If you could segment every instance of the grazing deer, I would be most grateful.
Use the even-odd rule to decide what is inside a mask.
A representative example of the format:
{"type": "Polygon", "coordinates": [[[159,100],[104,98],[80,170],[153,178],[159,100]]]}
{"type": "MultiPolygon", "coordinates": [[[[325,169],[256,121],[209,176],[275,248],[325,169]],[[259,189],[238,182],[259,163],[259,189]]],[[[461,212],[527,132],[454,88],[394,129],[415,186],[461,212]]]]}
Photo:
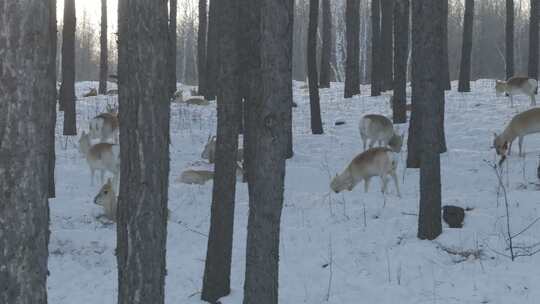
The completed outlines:
{"type": "MultiPolygon", "coordinates": [[[[89,132],[92,139],[100,138],[100,142],[105,142],[112,137],[114,143],[118,143],[119,127],[119,119],[117,113],[113,112],[105,112],[107,113],[102,113],[93,118],[89,123],[89,132]]],[[[115,111],[112,108],[111,111],[115,111]]]]}
{"type": "Polygon", "coordinates": [[[112,221],[116,221],[117,207],[117,197],[115,192],[110,177],[102,187],[94,199],[94,203],[103,207],[105,212],[105,216],[112,221]]]}
{"type": "MultiPolygon", "coordinates": [[[[216,140],[216,136],[209,136],[206,144],[202,153],[201,154],[201,158],[203,159],[207,159],[210,163],[214,163],[215,162],[216,140]]],[[[237,159],[238,163],[243,161],[243,150],[242,148],[238,148],[237,155],[237,159]]]]}
{"type": "Polygon", "coordinates": [[[398,135],[393,128],[392,122],[385,116],[374,114],[368,114],[361,118],[359,125],[360,134],[363,142],[363,148],[365,152],[369,139],[369,148],[373,147],[377,140],[380,146],[388,146],[395,152],[400,152],[402,147],[404,135],[398,135]]]}
{"type": "Polygon", "coordinates": [[[496,95],[499,96],[504,93],[506,93],[510,96],[511,107],[513,107],[513,96],[516,95],[523,94],[529,96],[531,101],[531,106],[536,106],[535,95],[538,85],[537,80],[531,78],[525,77],[512,77],[505,81],[501,81],[497,80],[495,85],[496,95]]]}
{"type": "MultiPolygon", "coordinates": [[[[182,172],[181,176],[177,180],[178,182],[186,184],[193,184],[204,185],[208,181],[213,179],[214,175],[214,171],[204,170],[187,170],[182,172]]],[[[236,170],[236,179],[242,181],[244,173],[242,166],[237,161],[236,170]]]]}
{"type": "Polygon", "coordinates": [[[83,132],[79,141],[79,151],[85,156],[91,172],[91,186],[94,182],[94,174],[96,170],[100,170],[101,182],[103,182],[105,170],[113,173],[115,184],[113,185],[117,185],[120,171],[119,145],[107,143],[99,143],[95,145],[91,145],[90,136],[83,131],[83,132]]]}
{"type": "Polygon", "coordinates": [[[497,154],[503,156],[503,158],[510,154],[511,146],[513,141],[518,137],[519,152],[519,156],[522,156],[522,145],[524,136],[540,132],[540,108],[532,108],[532,109],[525,111],[514,116],[501,134],[494,133],[494,141],[493,146],[496,150],[497,154]]]}
{"type": "Polygon", "coordinates": [[[368,191],[370,179],[374,176],[379,176],[382,181],[382,193],[386,193],[387,183],[387,175],[391,175],[394,181],[396,188],[398,197],[401,197],[396,173],[397,167],[397,159],[394,152],[391,149],[383,147],[379,147],[375,148],[371,148],[355,157],[341,174],[335,176],[331,182],[330,187],[336,194],[344,190],[352,191],[355,186],[363,180],[365,192],[368,191]]]}

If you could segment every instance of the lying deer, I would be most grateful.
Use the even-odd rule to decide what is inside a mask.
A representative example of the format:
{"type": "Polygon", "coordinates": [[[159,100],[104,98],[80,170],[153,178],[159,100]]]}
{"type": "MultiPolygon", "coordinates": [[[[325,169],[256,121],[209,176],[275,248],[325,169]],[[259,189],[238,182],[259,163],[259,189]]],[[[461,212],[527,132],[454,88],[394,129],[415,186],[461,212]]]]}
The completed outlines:
{"type": "Polygon", "coordinates": [[[336,194],[344,190],[352,191],[355,186],[363,180],[365,192],[368,192],[369,184],[371,177],[376,176],[380,177],[382,181],[382,193],[386,193],[387,183],[387,175],[391,175],[394,181],[396,188],[398,197],[401,197],[396,173],[397,167],[397,159],[394,152],[391,149],[383,147],[379,147],[375,148],[371,148],[355,157],[341,174],[335,176],[331,182],[330,187],[336,194]]]}
{"type": "MultiPolygon", "coordinates": [[[[216,136],[209,136],[207,140],[207,142],[202,153],[201,154],[201,158],[203,159],[207,159],[210,163],[214,163],[215,162],[216,140],[216,136]]],[[[242,148],[238,148],[237,155],[237,159],[238,163],[243,161],[243,150],[242,148]]]]}
{"type": "MultiPolygon", "coordinates": [[[[204,185],[208,181],[213,179],[214,175],[214,171],[204,170],[187,170],[182,172],[181,176],[177,180],[178,182],[186,184],[193,184],[204,185]]],[[[237,180],[242,180],[244,174],[242,166],[237,162],[236,171],[236,176],[237,180]]]]}
{"type": "Polygon", "coordinates": [[[101,142],[105,142],[112,137],[114,143],[118,143],[119,127],[119,119],[117,113],[113,112],[105,112],[107,113],[102,113],[93,118],[89,123],[89,132],[92,139],[96,139],[99,138],[101,142]]]}
{"type": "Polygon", "coordinates": [[[199,105],[203,106],[208,105],[210,104],[208,100],[207,100],[202,96],[189,96],[185,101],[186,104],[191,105],[199,105]]]}
{"type": "Polygon", "coordinates": [[[499,96],[504,93],[508,94],[510,98],[511,107],[513,107],[513,96],[516,95],[523,94],[529,96],[531,102],[531,106],[536,105],[535,96],[536,91],[538,86],[537,80],[531,78],[525,77],[512,77],[505,81],[501,81],[497,80],[495,85],[496,95],[499,96]]]}
{"type": "Polygon", "coordinates": [[[494,142],[493,146],[496,150],[497,154],[502,156],[501,164],[510,152],[512,143],[516,137],[518,138],[519,152],[519,156],[522,156],[522,145],[524,136],[540,132],[540,108],[532,108],[532,109],[525,111],[514,116],[501,134],[494,133],[494,142]]]}
{"type": "Polygon", "coordinates": [[[85,156],[91,172],[91,186],[94,182],[94,174],[96,170],[100,170],[101,176],[101,182],[103,182],[105,170],[113,173],[116,186],[120,171],[120,162],[119,153],[120,155],[119,145],[107,143],[99,143],[95,145],[91,144],[90,136],[83,131],[79,140],[79,151],[85,156]]]}
{"type": "Polygon", "coordinates": [[[363,142],[363,148],[365,152],[369,139],[369,148],[372,148],[377,140],[380,146],[388,146],[395,152],[400,152],[402,148],[403,140],[404,135],[398,135],[393,128],[393,124],[387,117],[376,114],[368,114],[361,118],[359,125],[360,134],[363,142]]]}

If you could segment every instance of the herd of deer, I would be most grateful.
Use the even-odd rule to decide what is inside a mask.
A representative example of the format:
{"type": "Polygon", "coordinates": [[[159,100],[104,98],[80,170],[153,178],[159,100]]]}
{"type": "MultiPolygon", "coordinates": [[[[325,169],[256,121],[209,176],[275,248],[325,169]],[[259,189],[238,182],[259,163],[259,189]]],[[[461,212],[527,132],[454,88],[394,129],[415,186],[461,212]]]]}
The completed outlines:
{"type": "MultiPolygon", "coordinates": [[[[377,176],[381,178],[382,184],[382,193],[386,193],[388,176],[392,177],[395,185],[398,197],[401,197],[396,171],[398,164],[398,155],[401,151],[405,134],[398,134],[390,119],[382,115],[374,114],[369,114],[362,117],[359,123],[359,129],[364,151],[356,156],[347,166],[342,173],[335,175],[330,184],[330,188],[336,193],[346,190],[351,191],[359,183],[363,181],[366,193],[369,187],[370,179],[377,176]],[[373,147],[377,142],[380,147],[373,147]]],[[[89,132],[82,132],[79,142],[79,150],[86,159],[91,173],[91,184],[93,185],[95,171],[99,170],[102,184],[106,172],[113,173],[113,179],[108,179],[95,197],[94,202],[104,208],[106,218],[116,221],[117,198],[116,193],[118,189],[120,172],[119,129],[119,123],[117,111],[109,107],[106,112],[98,115],[89,122],[89,132]]],[[[519,149],[519,156],[523,155],[522,146],[524,136],[535,133],[540,133],[540,108],[533,108],[515,115],[500,135],[494,134],[493,147],[501,158],[501,164],[510,153],[512,142],[518,137],[519,149]]],[[[513,107],[513,95],[523,94],[530,97],[532,106],[536,106],[535,95],[538,81],[524,77],[514,77],[506,81],[496,81],[495,89],[497,96],[505,93],[509,95],[511,107],[513,107]]],[[[214,172],[207,170],[186,170],[178,177],[177,181],[182,183],[203,185],[214,177],[214,172]]],[[[200,157],[213,164],[215,160],[216,144],[216,137],[210,135],[200,157]]],[[[242,163],[243,159],[243,151],[240,147],[237,154],[237,179],[242,181],[243,175],[242,163]]],[[[195,104],[206,104],[199,101],[200,97],[192,96],[195,104]]],[[[176,95],[176,99],[182,99],[181,95],[176,95]]]]}

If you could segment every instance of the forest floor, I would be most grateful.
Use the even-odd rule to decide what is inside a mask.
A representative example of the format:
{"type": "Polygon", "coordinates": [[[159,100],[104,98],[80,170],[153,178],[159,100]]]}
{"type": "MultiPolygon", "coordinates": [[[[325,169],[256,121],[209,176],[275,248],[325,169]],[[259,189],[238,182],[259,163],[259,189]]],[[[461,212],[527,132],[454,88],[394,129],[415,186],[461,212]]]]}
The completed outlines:
{"type": "MultiPolygon", "coordinates": [[[[495,97],[494,80],[480,80],[472,83],[473,93],[457,93],[454,82],[452,92],[447,92],[445,126],[448,152],[441,156],[443,205],[455,205],[468,208],[463,229],[452,229],[444,224],[442,235],[434,241],[421,241],[416,238],[419,195],[419,170],[403,170],[407,152],[402,153],[398,174],[403,198],[397,198],[393,183],[389,183],[390,192],[383,197],[377,177],[371,184],[369,193],[364,193],[362,184],[350,192],[337,195],[329,191],[329,178],[342,170],[361,149],[362,145],[358,130],[358,120],[365,114],[378,113],[390,116],[389,93],[375,98],[367,96],[370,87],[362,86],[363,95],[347,100],[342,98],[343,84],[333,83],[332,88],[320,90],[324,135],[311,135],[308,93],[295,83],[294,98],[299,107],[294,110],[294,157],[287,162],[285,199],[281,226],[279,303],[287,304],[310,303],[353,304],[358,303],[399,304],[438,303],[538,303],[540,296],[540,254],[510,260],[507,245],[506,211],[503,198],[497,196],[498,182],[494,170],[485,163],[496,159],[492,148],[493,132],[501,132],[513,115],[528,108],[530,102],[526,96],[516,98],[516,108],[510,109],[508,99],[495,97]],[[345,120],[345,125],[335,126],[337,120],[345,120]]],[[[62,115],[59,111],[57,131],[56,199],[51,201],[50,276],[48,281],[50,304],[116,304],[117,274],[115,251],[116,225],[97,217],[104,211],[92,201],[101,185],[90,186],[90,172],[78,149],[78,139],[61,136],[62,115]]],[[[167,256],[166,303],[199,304],[209,225],[212,181],[203,186],[181,184],[175,181],[185,168],[210,166],[199,157],[208,137],[216,131],[215,102],[208,106],[171,105],[171,162],[169,204],[172,213],[168,227],[167,256]]],[[[540,150],[540,134],[525,137],[526,157],[510,156],[503,178],[508,191],[511,234],[516,234],[540,217],[540,192],[536,172],[540,150]]],[[[232,268],[232,295],[222,300],[223,304],[241,304],[245,266],[245,252],[248,205],[247,185],[238,182],[232,268]]],[[[96,82],[77,83],[79,133],[87,128],[89,119],[118,101],[113,96],[81,97],[91,87],[98,87],[96,82]]],[[[519,253],[540,249],[540,221],[512,240],[519,253]]],[[[407,125],[400,125],[401,132],[407,132],[407,125]]]]}

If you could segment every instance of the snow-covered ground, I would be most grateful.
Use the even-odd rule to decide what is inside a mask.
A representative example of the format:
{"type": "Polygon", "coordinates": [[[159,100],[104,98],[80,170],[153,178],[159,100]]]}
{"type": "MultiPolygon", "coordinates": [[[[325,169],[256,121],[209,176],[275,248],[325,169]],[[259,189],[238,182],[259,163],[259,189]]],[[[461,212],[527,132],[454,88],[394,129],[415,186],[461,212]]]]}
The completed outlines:
{"type": "MultiPolygon", "coordinates": [[[[540,296],[540,255],[521,257],[513,262],[507,257],[505,209],[502,200],[497,201],[497,179],[493,171],[483,160],[495,160],[491,146],[494,132],[500,132],[513,115],[528,108],[528,96],[516,97],[517,108],[511,109],[506,98],[495,98],[492,79],[473,82],[473,93],[467,93],[447,92],[445,125],[449,152],[442,156],[443,205],[450,204],[469,208],[463,229],[451,229],[445,225],[443,233],[436,241],[421,241],[416,238],[419,191],[418,170],[398,168],[403,199],[397,198],[393,183],[389,184],[390,193],[383,197],[378,178],[373,182],[369,193],[364,193],[361,185],[352,191],[337,195],[329,192],[329,178],[342,169],[362,148],[357,125],[361,116],[370,113],[391,114],[388,94],[376,98],[368,97],[369,87],[362,87],[363,96],[346,100],[342,98],[342,84],[333,84],[331,89],[321,89],[321,104],[325,135],[311,135],[309,123],[309,98],[296,82],[293,96],[300,107],[294,109],[294,158],[287,162],[285,205],[283,210],[280,251],[280,304],[311,303],[353,304],[358,303],[400,304],[437,303],[538,303],[540,296]],[[453,251],[475,253],[467,257],[448,253],[453,251]],[[337,119],[345,120],[346,125],[334,126],[337,119]]],[[[52,304],[101,304],[116,303],[117,277],[115,251],[116,226],[97,218],[103,211],[92,203],[100,185],[90,186],[89,169],[77,149],[77,139],[57,135],[57,199],[51,200],[51,220],[49,296],[52,304]]],[[[168,230],[166,303],[199,304],[199,300],[209,225],[212,182],[202,186],[180,184],[174,181],[184,169],[201,163],[200,154],[209,135],[215,133],[216,123],[215,103],[205,107],[173,104],[171,108],[171,163],[169,205],[172,212],[168,230]]],[[[509,157],[509,174],[504,176],[510,202],[511,231],[516,234],[540,216],[540,194],[536,174],[540,144],[540,136],[534,135],[525,138],[526,158],[509,157]]],[[[231,296],[223,300],[224,304],[240,304],[242,296],[248,204],[247,185],[238,183],[236,208],[231,296]]],[[[88,119],[102,111],[108,103],[116,103],[116,97],[80,97],[91,87],[97,87],[97,83],[77,83],[79,130],[87,128],[88,119]]],[[[526,247],[540,243],[540,222],[513,240],[517,247],[526,247]]],[[[62,116],[59,112],[57,134],[61,134],[62,116]]],[[[407,125],[399,127],[406,132],[407,125]]]]}

